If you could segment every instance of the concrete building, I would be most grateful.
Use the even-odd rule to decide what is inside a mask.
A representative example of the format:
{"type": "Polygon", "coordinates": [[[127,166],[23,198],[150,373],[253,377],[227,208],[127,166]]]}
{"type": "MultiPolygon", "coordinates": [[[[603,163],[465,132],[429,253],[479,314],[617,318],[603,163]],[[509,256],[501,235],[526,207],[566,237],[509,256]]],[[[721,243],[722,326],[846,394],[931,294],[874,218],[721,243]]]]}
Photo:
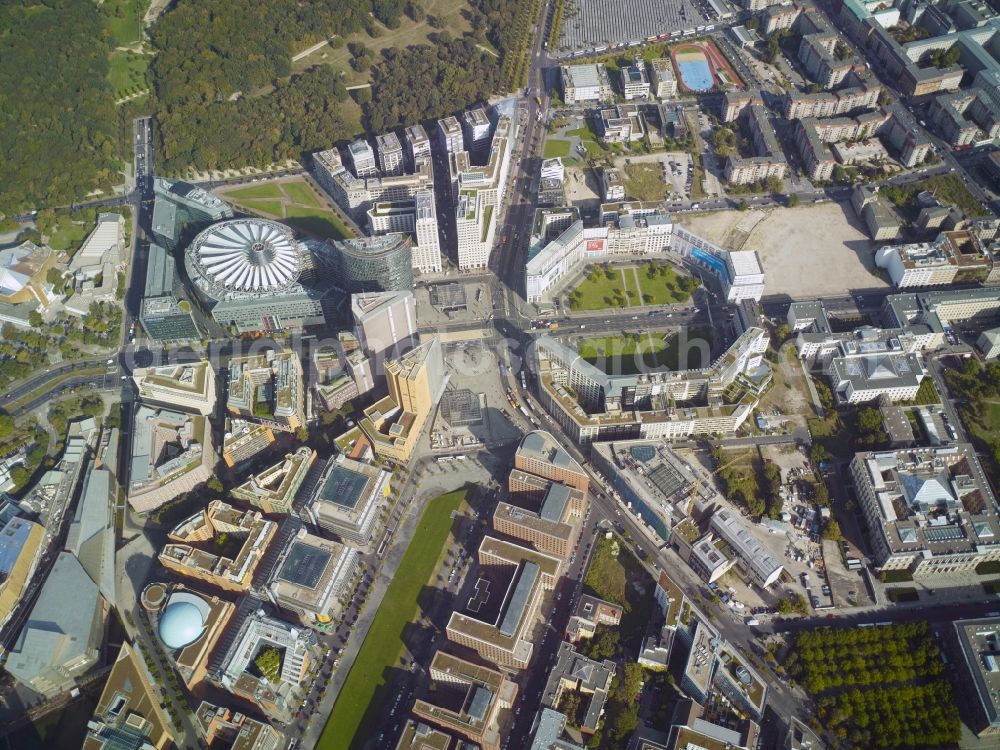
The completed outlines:
{"type": "MultiPolygon", "coordinates": [[[[877,106],[882,87],[875,81],[859,78],[848,79],[849,86],[832,91],[824,91],[813,93],[793,91],[787,92],[782,98],[782,108],[785,119],[819,118],[837,117],[861,110],[872,110],[877,106]]],[[[798,15],[799,10],[796,6],[778,6],[768,11],[777,14],[793,13],[798,15]]]]}
{"type": "Polygon", "coordinates": [[[99,698],[82,745],[82,750],[116,750],[120,748],[136,748],[140,750],[162,750],[173,745],[175,741],[172,724],[161,706],[161,697],[154,680],[145,664],[140,646],[123,643],[99,698]]]}
{"type": "Polygon", "coordinates": [[[16,640],[10,648],[4,668],[15,680],[50,699],[76,687],[77,681],[99,663],[108,608],[100,594],[98,586],[91,578],[75,555],[65,551],[59,553],[16,640]]]}
{"type": "Polygon", "coordinates": [[[776,4],[764,9],[760,15],[759,30],[763,35],[768,36],[779,30],[791,29],[802,11],[802,7],[792,4],[776,4]]]}
{"type": "Polygon", "coordinates": [[[659,99],[668,99],[677,96],[677,81],[674,72],[672,62],[669,58],[656,58],[650,62],[651,79],[650,86],[652,93],[659,99]]]}
{"type": "Polygon", "coordinates": [[[233,218],[234,214],[231,207],[224,201],[210,192],[185,182],[153,177],[154,204],[151,227],[154,243],[172,253],[177,253],[198,233],[214,223],[233,218]]]}
{"type": "MultiPolygon", "coordinates": [[[[571,487],[581,493],[585,501],[589,486],[589,476],[584,470],[558,443],[550,433],[540,430],[535,430],[524,435],[515,453],[514,460],[514,468],[523,472],[571,487]]],[[[526,489],[513,482],[513,473],[510,489],[512,495],[522,492],[526,489]]],[[[576,513],[585,510],[578,507],[576,513]]],[[[568,499],[572,504],[572,495],[568,499]]]]}
{"type": "Polygon", "coordinates": [[[205,509],[178,524],[167,536],[169,541],[157,557],[165,568],[180,575],[206,582],[225,591],[242,592],[249,590],[255,572],[276,533],[277,525],[274,521],[266,520],[259,511],[240,511],[220,500],[213,500],[205,509]]]}
{"type": "Polygon", "coordinates": [[[942,343],[944,329],[969,320],[990,320],[1000,311],[1000,289],[987,287],[975,289],[932,291],[887,296],[882,312],[886,325],[897,327],[913,325],[925,325],[936,338],[937,343],[942,343]]]}
{"type": "Polygon", "coordinates": [[[344,541],[361,546],[367,545],[371,541],[378,515],[383,502],[390,492],[390,472],[339,455],[328,463],[305,510],[311,522],[320,527],[335,534],[344,541]]]}
{"type": "Polygon", "coordinates": [[[554,709],[558,708],[567,694],[574,693],[581,699],[581,706],[575,718],[582,734],[589,736],[596,733],[611,689],[616,670],[615,664],[612,660],[596,661],[579,654],[570,643],[560,642],[556,657],[556,661],[551,670],[541,697],[542,705],[554,709]]]}
{"type": "Polygon", "coordinates": [[[710,519],[710,528],[728,544],[743,571],[753,583],[763,588],[767,588],[777,581],[784,567],[773,558],[767,548],[753,536],[741,520],[726,509],[717,509],[710,519]]]}
{"type": "Polygon", "coordinates": [[[449,116],[438,121],[438,135],[444,149],[447,154],[453,154],[465,150],[462,129],[458,119],[453,116],[449,116]]]}
{"type": "Polygon", "coordinates": [[[361,178],[378,176],[379,172],[375,153],[367,139],[361,138],[349,144],[347,149],[355,176],[361,178]]]}
{"type": "Polygon", "coordinates": [[[606,143],[620,143],[624,144],[640,140],[645,137],[646,133],[645,119],[639,105],[616,105],[612,108],[600,110],[600,128],[602,140],[606,143]]]}
{"type": "Polygon", "coordinates": [[[377,203],[390,203],[411,200],[418,191],[433,189],[433,168],[429,158],[420,158],[413,165],[413,172],[395,175],[361,177],[354,174],[344,165],[339,151],[334,148],[313,154],[313,162],[317,181],[342,209],[358,221],[362,220],[366,211],[377,203]]]}
{"type": "Polygon", "coordinates": [[[56,253],[46,246],[40,247],[28,240],[17,246],[0,250],[0,302],[13,306],[35,304],[43,308],[56,299],[52,286],[46,279],[49,270],[55,267],[56,253]]]}
{"type": "Polygon", "coordinates": [[[210,677],[215,684],[258,707],[266,717],[281,723],[291,723],[307,689],[309,668],[323,654],[314,633],[266,615],[261,607],[261,601],[248,596],[242,600],[226,635],[226,642],[212,661],[210,677]],[[267,653],[278,654],[277,662],[265,671],[260,659],[267,653]]]}
{"type": "Polygon", "coordinates": [[[225,463],[230,469],[237,470],[246,467],[259,455],[277,441],[272,429],[261,424],[247,422],[241,419],[226,419],[226,430],[222,450],[222,456],[225,463]]]}
{"type": "Polygon", "coordinates": [[[293,432],[305,424],[303,370],[296,352],[267,349],[264,353],[251,356],[231,358],[229,362],[227,402],[226,406],[229,413],[246,421],[261,424],[278,431],[293,432]]]}
{"type": "Polygon", "coordinates": [[[183,297],[183,286],[178,277],[175,259],[160,245],[150,242],[147,260],[147,272],[139,319],[145,333],[152,340],[164,343],[199,338],[200,333],[191,313],[191,304],[183,297]]]}
{"type": "Polygon", "coordinates": [[[202,733],[205,741],[211,747],[220,743],[232,750],[283,750],[286,740],[278,730],[266,723],[250,717],[246,714],[227,707],[220,707],[203,700],[194,714],[195,725],[202,733]]]}
{"type": "Polygon", "coordinates": [[[45,534],[44,527],[26,519],[15,516],[9,519],[0,530],[0,624],[5,624],[14,612],[25,591],[38,562],[45,534]]]}
{"type": "Polygon", "coordinates": [[[727,160],[725,170],[725,180],[731,184],[748,184],[772,178],[783,179],[787,171],[787,165],[765,108],[755,101],[742,109],[740,124],[748,133],[753,147],[754,156],[748,157],[737,155],[730,156],[727,160]]]}
{"type": "Polygon", "coordinates": [[[364,410],[364,416],[359,422],[359,427],[371,444],[376,454],[395,462],[405,464],[410,460],[427,420],[435,408],[447,383],[440,338],[434,337],[400,357],[386,362],[385,371],[389,394],[364,410]]]}
{"type": "Polygon", "coordinates": [[[585,640],[589,640],[595,636],[598,625],[614,629],[620,624],[623,612],[623,607],[586,594],[581,596],[567,624],[565,635],[568,642],[575,645],[585,640]]]}
{"type": "Polygon", "coordinates": [[[953,147],[967,146],[977,141],[994,139],[1000,136],[1000,106],[990,97],[980,90],[974,88],[940,95],[931,100],[927,116],[939,134],[953,147]]]}
{"type": "Polygon", "coordinates": [[[404,159],[403,148],[397,136],[393,131],[376,137],[377,154],[379,171],[385,176],[392,176],[404,174],[404,159]]]}
{"type": "Polygon", "coordinates": [[[406,127],[404,131],[406,152],[409,159],[409,165],[415,172],[419,162],[431,160],[432,153],[430,140],[423,126],[418,123],[406,127]]]}
{"type": "Polygon", "coordinates": [[[413,288],[413,276],[412,239],[408,234],[396,233],[334,241],[333,246],[331,264],[334,279],[342,291],[351,294],[364,292],[401,291],[413,288]]]}
{"type": "Polygon", "coordinates": [[[379,375],[383,374],[385,359],[398,357],[415,346],[419,339],[415,297],[411,291],[355,294],[351,296],[351,311],[353,322],[353,330],[361,351],[374,362],[374,369],[379,375]]]}
{"type": "MultiPolygon", "coordinates": [[[[709,367],[693,370],[649,372],[639,376],[609,375],[580,357],[576,351],[545,335],[536,339],[535,358],[531,364],[538,377],[540,401],[568,436],[579,444],[588,446],[597,441],[645,438],[649,439],[685,437],[694,434],[734,431],[746,420],[756,405],[756,394],[770,379],[770,372],[761,359],[769,338],[762,330],[754,327],[746,330],[722,357],[709,367]],[[716,395],[735,382],[745,394],[736,404],[723,404],[716,395]],[[671,408],[671,401],[700,402],[705,406],[688,405],[680,409],[671,408]]],[[[686,342],[687,350],[698,348],[701,358],[707,359],[706,347],[696,342],[686,342]]]]}
{"type": "Polygon", "coordinates": [[[606,69],[603,65],[598,63],[577,65],[561,66],[560,71],[563,94],[563,101],[567,104],[574,104],[588,102],[608,102],[613,101],[613,93],[606,69]]]}
{"type": "Polygon", "coordinates": [[[97,468],[91,465],[87,470],[83,480],[83,486],[66,536],[65,547],[78,558],[85,571],[98,587],[101,594],[110,605],[116,605],[116,570],[115,551],[116,547],[115,508],[117,504],[117,485],[111,472],[104,468],[97,468]]]}
{"type": "Polygon", "coordinates": [[[849,467],[861,509],[865,515],[873,548],[873,560],[878,570],[909,570],[914,576],[963,574],[971,571],[982,562],[1000,559],[1000,522],[995,498],[972,446],[960,443],[952,446],[856,454],[849,467]]]}
{"type": "Polygon", "coordinates": [[[487,268],[495,240],[507,184],[513,146],[517,132],[516,120],[504,114],[498,118],[485,166],[473,163],[467,150],[452,154],[448,158],[455,212],[458,266],[461,271],[487,268]]]}
{"type": "Polygon", "coordinates": [[[977,704],[971,712],[975,718],[971,728],[980,739],[1000,735],[1000,668],[997,661],[998,646],[997,642],[1000,620],[994,616],[985,618],[957,620],[953,624],[963,659],[963,666],[968,672],[969,684],[973,689],[977,704]]]}
{"type": "Polygon", "coordinates": [[[404,725],[400,739],[396,746],[396,750],[465,750],[463,741],[448,733],[412,719],[408,719],[404,725]]]}
{"type": "Polygon", "coordinates": [[[621,174],[617,169],[609,168],[603,168],[601,174],[602,196],[605,202],[625,201],[626,197],[624,183],[621,174]]]}
{"type": "Polygon", "coordinates": [[[124,248],[124,221],[121,215],[116,213],[99,213],[95,227],[68,263],[69,283],[75,293],[62,304],[67,313],[81,317],[86,316],[94,303],[111,302],[116,299],[117,281],[117,272],[122,263],[124,248]]]}
{"type": "MultiPolygon", "coordinates": [[[[585,494],[566,485],[528,476],[523,479],[537,479],[538,484],[545,486],[544,498],[539,505],[514,498],[515,503],[499,502],[493,516],[493,528],[499,533],[530,544],[534,549],[554,555],[564,560],[568,559],[572,551],[581,515],[581,511],[574,511],[574,505],[586,507],[585,494]],[[570,501],[573,494],[577,495],[576,502],[570,501]]],[[[519,493],[520,498],[526,493],[519,493]]]]}
{"type": "Polygon", "coordinates": [[[534,645],[531,640],[533,627],[544,592],[553,588],[560,571],[560,561],[554,557],[488,536],[481,542],[478,552],[480,579],[471,598],[451,615],[446,631],[449,640],[472,649],[488,662],[512,669],[526,669],[532,659],[534,645]]]}
{"type": "Polygon", "coordinates": [[[865,222],[868,228],[870,237],[875,241],[882,241],[898,238],[901,228],[899,220],[886,201],[878,196],[878,185],[863,184],[856,187],[852,193],[852,205],[857,213],[865,222]]]}
{"type": "Polygon", "coordinates": [[[196,363],[171,365],[153,368],[137,368],[133,370],[132,377],[138,392],[139,399],[148,404],[208,416],[214,413],[216,405],[216,384],[215,371],[206,359],[196,363]]]}
{"type": "Polygon", "coordinates": [[[249,503],[269,515],[291,513],[298,493],[316,458],[316,451],[301,445],[295,452],[286,454],[283,460],[258,473],[251,475],[248,480],[231,491],[232,497],[249,503]]]}
{"type": "Polygon", "coordinates": [[[196,690],[207,677],[210,657],[219,643],[235,611],[234,605],[214,595],[208,595],[178,584],[151,583],[143,590],[140,601],[155,627],[160,642],[189,690],[196,690]]]}
{"type": "Polygon", "coordinates": [[[485,148],[489,138],[491,124],[485,110],[481,106],[462,113],[462,125],[464,141],[464,151],[475,152],[485,148]]]}
{"type": "Polygon", "coordinates": [[[426,698],[415,700],[412,713],[417,717],[439,726],[451,733],[463,737],[485,750],[500,750],[502,737],[502,712],[512,709],[518,690],[517,685],[500,672],[464,660],[441,651],[436,651],[428,670],[433,686],[426,698]]]}
{"type": "Polygon", "coordinates": [[[931,242],[911,243],[880,248],[876,254],[875,261],[877,266],[886,270],[890,278],[897,288],[943,285],[986,280],[991,274],[995,266],[994,253],[987,249],[973,231],[943,231],[931,242]]]}
{"type": "Polygon", "coordinates": [[[327,325],[322,303],[329,290],[314,273],[303,274],[318,264],[313,252],[325,252],[316,242],[310,246],[298,240],[290,228],[277,222],[256,218],[240,218],[213,224],[197,235],[187,248],[184,255],[185,268],[195,294],[193,300],[223,328],[234,329],[240,333],[262,332],[285,329],[294,330],[327,325]]]}
{"type": "Polygon", "coordinates": [[[359,552],[354,548],[311,534],[303,527],[299,526],[298,530],[280,553],[268,577],[265,593],[274,605],[283,611],[292,613],[304,626],[327,631],[342,611],[344,602],[352,596],[359,571],[359,552]]]}
{"type": "Polygon", "coordinates": [[[134,411],[131,454],[128,476],[127,494],[128,502],[136,512],[143,513],[151,511],[185,492],[190,491],[213,476],[215,463],[211,424],[206,417],[150,407],[139,403],[134,411]]]}
{"type": "Polygon", "coordinates": [[[620,71],[623,95],[626,101],[631,101],[635,99],[648,99],[650,92],[650,82],[646,72],[645,62],[641,56],[637,56],[631,65],[623,66],[620,71]]]}

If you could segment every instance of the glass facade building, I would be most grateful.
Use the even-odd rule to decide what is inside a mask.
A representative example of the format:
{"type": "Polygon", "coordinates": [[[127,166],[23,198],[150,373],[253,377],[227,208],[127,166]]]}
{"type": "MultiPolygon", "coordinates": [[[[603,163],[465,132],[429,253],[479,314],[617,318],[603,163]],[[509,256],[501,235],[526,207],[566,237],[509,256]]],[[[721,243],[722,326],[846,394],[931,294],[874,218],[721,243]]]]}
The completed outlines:
{"type": "Polygon", "coordinates": [[[409,236],[399,233],[359,238],[338,241],[334,243],[333,263],[335,279],[343,290],[348,293],[401,291],[412,290],[414,283],[411,242],[409,236]]]}

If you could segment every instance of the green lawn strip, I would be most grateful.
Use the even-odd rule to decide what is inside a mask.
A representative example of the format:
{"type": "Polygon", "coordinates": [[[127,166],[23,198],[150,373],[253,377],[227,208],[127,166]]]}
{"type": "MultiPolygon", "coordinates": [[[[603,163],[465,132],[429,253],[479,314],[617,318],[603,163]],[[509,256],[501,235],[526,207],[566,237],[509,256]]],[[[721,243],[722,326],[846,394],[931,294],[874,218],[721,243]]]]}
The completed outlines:
{"type": "Polygon", "coordinates": [[[114,39],[116,46],[128,46],[141,41],[142,30],[141,13],[139,0],[106,0],[101,6],[107,18],[107,27],[114,39]]]}
{"type": "Polygon", "coordinates": [[[94,367],[69,371],[50,381],[47,381],[45,385],[21,397],[15,401],[6,403],[6,408],[16,408],[23,403],[29,403],[36,398],[52,391],[61,383],[71,378],[83,377],[105,373],[105,369],[102,365],[94,367]]]}
{"type": "Polygon", "coordinates": [[[344,239],[354,236],[333,212],[322,209],[316,209],[298,206],[286,206],[286,216],[285,223],[294,228],[313,234],[334,239],[344,239]]]}
{"type": "Polygon", "coordinates": [[[303,181],[282,182],[281,187],[292,202],[305,206],[318,207],[322,207],[322,203],[310,185],[303,181]]]}
{"type": "Polygon", "coordinates": [[[267,200],[263,199],[255,200],[244,200],[239,201],[238,205],[247,208],[254,212],[268,215],[272,217],[282,217],[284,213],[284,204],[279,200],[267,200]]]}
{"type": "Polygon", "coordinates": [[[412,539],[386,591],[381,604],[362,646],[340,691],[332,712],[318,743],[319,750],[349,750],[356,735],[371,736],[369,728],[362,726],[366,711],[380,688],[385,686],[385,672],[395,666],[403,649],[402,637],[406,625],[412,621],[417,611],[417,599],[422,589],[432,578],[442,549],[452,528],[450,517],[466,500],[467,490],[460,490],[434,499],[427,505],[413,534],[412,539]]]}
{"type": "Polygon", "coordinates": [[[568,157],[571,145],[570,141],[558,139],[546,139],[544,147],[543,158],[561,158],[568,157]]]}
{"type": "Polygon", "coordinates": [[[145,85],[145,77],[150,58],[144,55],[118,50],[110,55],[110,66],[108,78],[117,99],[123,97],[134,89],[142,89],[145,85]]]}
{"type": "Polygon", "coordinates": [[[280,186],[274,183],[269,183],[265,184],[248,186],[226,191],[224,195],[238,199],[280,199],[285,197],[280,186]]]}

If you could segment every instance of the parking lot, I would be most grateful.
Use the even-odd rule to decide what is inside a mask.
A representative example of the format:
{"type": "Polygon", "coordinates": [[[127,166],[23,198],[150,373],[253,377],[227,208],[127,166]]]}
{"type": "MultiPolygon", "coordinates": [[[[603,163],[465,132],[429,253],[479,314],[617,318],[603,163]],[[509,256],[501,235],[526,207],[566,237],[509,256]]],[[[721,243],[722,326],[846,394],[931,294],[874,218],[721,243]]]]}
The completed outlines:
{"type": "Polygon", "coordinates": [[[563,24],[558,43],[559,51],[573,51],[592,50],[624,42],[637,44],[652,36],[689,29],[693,32],[696,28],[707,24],[706,17],[698,7],[708,8],[702,1],[682,0],[677,3],[664,3],[651,0],[624,0],[610,5],[599,0],[569,0],[563,13],[563,24]]]}

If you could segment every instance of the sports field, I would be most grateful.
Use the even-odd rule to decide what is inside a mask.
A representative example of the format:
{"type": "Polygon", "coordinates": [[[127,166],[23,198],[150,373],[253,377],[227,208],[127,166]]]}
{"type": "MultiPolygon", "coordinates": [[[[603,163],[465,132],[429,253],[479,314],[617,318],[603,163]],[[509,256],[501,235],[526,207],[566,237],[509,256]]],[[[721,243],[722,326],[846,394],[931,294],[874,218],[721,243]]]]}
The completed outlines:
{"type": "Polygon", "coordinates": [[[397,666],[403,647],[402,639],[406,626],[417,614],[417,600],[422,588],[431,580],[452,527],[451,517],[465,502],[467,493],[464,489],[431,500],[423,513],[397,571],[387,589],[378,611],[342,688],[317,746],[321,750],[347,750],[358,745],[354,737],[367,738],[377,729],[366,726],[370,720],[369,706],[378,704],[385,697],[388,671],[397,666]]]}

